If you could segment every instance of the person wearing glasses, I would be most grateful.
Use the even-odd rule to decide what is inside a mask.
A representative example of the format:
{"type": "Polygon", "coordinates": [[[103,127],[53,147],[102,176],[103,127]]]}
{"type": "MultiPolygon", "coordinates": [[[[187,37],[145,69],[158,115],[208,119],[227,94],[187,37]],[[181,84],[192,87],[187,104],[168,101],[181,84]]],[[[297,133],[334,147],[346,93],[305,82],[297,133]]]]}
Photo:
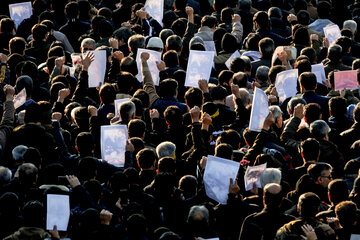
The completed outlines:
{"type": "Polygon", "coordinates": [[[311,177],[315,184],[315,185],[312,190],[312,192],[316,193],[318,195],[322,202],[329,203],[330,203],[328,197],[328,186],[331,181],[333,178],[331,173],[332,171],[332,166],[326,163],[322,162],[319,162],[312,164],[308,167],[307,172],[310,177],[311,177]]]}

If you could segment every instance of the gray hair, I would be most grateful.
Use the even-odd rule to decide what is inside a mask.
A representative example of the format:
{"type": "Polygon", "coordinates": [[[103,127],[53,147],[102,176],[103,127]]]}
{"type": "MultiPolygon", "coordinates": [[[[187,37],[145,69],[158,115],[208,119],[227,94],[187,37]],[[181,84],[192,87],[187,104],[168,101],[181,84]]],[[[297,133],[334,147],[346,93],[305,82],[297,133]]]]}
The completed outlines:
{"type": "Polygon", "coordinates": [[[280,115],[281,117],[283,113],[280,108],[280,107],[276,105],[273,105],[269,107],[269,111],[272,112],[273,117],[276,122],[276,119],[280,117],[280,115]]]}
{"type": "Polygon", "coordinates": [[[85,47],[83,46],[88,45],[94,46],[93,47],[95,50],[95,45],[96,43],[94,39],[90,38],[87,38],[83,39],[81,43],[81,47],[85,47]]]}
{"type": "Polygon", "coordinates": [[[269,67],[267,66],[261,66],[257,68],[255,76],[257,79],[263,83],[267,81],[268,79],[269,67]]]}
{"type": "Polygon", "coordinates": [[[188,223],[189,221],[200,220],[205,219],[206,223],[209,223],[209,213],[208,209],[204,206],[200,205],[194,205],[196,206],[192,206],[189,212],[188,217],[188,223]]]}
{"type": "Polygon", "coordinates": [[[328,133],[330,132],[330,128],[327,123],[323,120],[316,120],[310,124],[310,131],[312,135],[316,138],[321,139],[325,138],[328,133]]]}
{"type": "Polygon", "coordinates": [[[158,156],[159,159],[165,157],[173,157],[175,153],[176,149],[176,145],[174,143],[167,141],[160,143],[156,148],[156,152],[158,156]]]}
{"type": "Polygon", "coordinates": [[[12,177],[12,173],[10,169],[2,166],[0,166],[0,186],[9,183],[12,177]]]}
{"type": "Polygon", "coordinates": [[[282,176],[282,174],[280,170],[276,168],[267,168],[261,173],[260,178],[260,182],[263,189],[267,184],[271,183],[275,183],[280,184],[282,176]]]}
{"type": "Polygon", "coordinates": [[[305,100],[302,98],[298,97],[295,97],[291,98],[287,105],[287,111],[290,116],[293,114],[295,106],[300,103],[304,105],[306,105],[307,104],[305,100]]]}
{"type": "Polygon", "coordinates": [[[343,27],[344,28],[350,29],[353,35],[354,35],[357,30],[357,23],[353,20],[346,20],[345,22],[344,20],[343,27]]]}
{"type": "Polygon", "coordinates": [[[250,95],[248,90],[243,88],[241,88],[239,89],[240,97],[240,98],[244,106],[247,106],[249,102],[250,98],[250,95]]]}
{"type": "Polygon", "coordinates": [[[120,104],[119,109],[120,117],[122,121],[129,121],[131,120],[133,115],[135,115],[136,109],[136,108],[135,104],[131,101],[127,101],[120,104]]]}
{"type": "Polygon", "coordinates": [[[28,148],[27,146],[23,145],[19,145],[15,147],[14,147],[12,151],[12,156],[15,161],[23,161],[23,157],[25,153],[28,148]]]}
{"type": "Polygon", "coordinates": [[[133,53],[137,53],[138,48],[144,48],[145,46],[145,37],[139,34],[134,34],[136,35],[132,35],[128,40],[128,45],[133,53]]]}

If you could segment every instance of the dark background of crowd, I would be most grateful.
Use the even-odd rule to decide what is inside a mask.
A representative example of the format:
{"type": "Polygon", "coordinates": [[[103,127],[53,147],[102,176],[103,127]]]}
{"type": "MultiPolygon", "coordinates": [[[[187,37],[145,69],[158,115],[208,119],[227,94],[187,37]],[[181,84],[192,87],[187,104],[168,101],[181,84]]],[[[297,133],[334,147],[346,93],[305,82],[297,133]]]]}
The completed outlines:
{"type": "Polygon", "coordinates": [[[21,22],[17,29],[10,18],[7,5],[21,1],[2,0],[0,12],[0,101],[2,105],[0,131],[0,237],[6,239],[144,239],[163,240],[219,238],[224,239],[350,239],[351,234],[359,234],[360,180],[360,89],[335,91],[335,71],[360,70],[360,5],[357,1],[267,0],[214,0],[213,5],[207,0],[165,0],[163,21],[159,24],[144,8],[145,0],[113,0],[36,0],[32,2],[33,16],[21,22]],[[208,154],[242,163],[237,178],[230,181],[227,205],[222,205],[206,196],[203,179],[208,154]],[[126,123],[128,130],[124,167],[116,167],[101,159],[100,126],[126,123]],[[205,51],[206,41],[214,41],[216,54],[210,80],[199,79],[198,89],[184,86],[190,50],[205,51]],[[67,231],[46,230],[46,194],[70,195],[71,214],[67,231]],[[268,96],[270,112],[260,133],[248,130],[254,87],[262,88],[268,96]],[[277,73],[294,68],[299,71],[297,95],[280,103],[275,85],[277,73]],[[90,50],[105,50],[107,58],[104,85],[90,89],[88,70],[95,57],[90,50]],[[137,68],[136,56],[139,47],[162,52],[162,61],[158,63],[160,86],[154,86],[148,66],[149,54],[140,54],[141,69],[137,68]],[[261,189],[255,186],[249,191],[245,191],[244,176],[247,167],[267,163],[267,167],[261,175],[261,189]],[[331,46],[324,35],[323,27],[337,23],[343,35],[331,46]],[[320,83],[311,71],[311,65],[323,62],[327,81],[320,83]],[[25,88],[27,94],[26,103],[14,109],[14,96],[25,88]],[[131,99],[119,105],[119,116],[115,116],[114,100],[123,98],[131,99]],[[242,56],[232,60],[229,69],[224,64],[237,49],[242,56]],[[73,65],[71,53],[81,53],[81,64],[73,65]],[[135,76],[142,73],[144,81],[140,84],[135,76]],[[274,53],[277,46],[285,46],[280,52],[274,53]],[[290,49],[297,53],[295,59],[290,49]]]}

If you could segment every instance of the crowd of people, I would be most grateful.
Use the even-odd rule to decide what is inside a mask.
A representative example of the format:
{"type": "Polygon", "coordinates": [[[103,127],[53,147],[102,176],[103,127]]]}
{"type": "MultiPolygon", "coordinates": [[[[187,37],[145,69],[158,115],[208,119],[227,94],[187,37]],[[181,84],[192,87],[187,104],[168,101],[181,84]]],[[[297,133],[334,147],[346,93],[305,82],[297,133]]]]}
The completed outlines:
{"type": "Polygon", "coordinates": [[[336,71],[356,70],[360,87],[360,5],[358,1],[338,0],[164,0],[162,22],[145,10],[145,0],[33,0],[32,15],[17,26],[10,16],[7,5],[20,2],[16,0],[2,0],[0,12],[0,101],[1,105],[0,142],[0,239],[73,239],[184,240],[217,239],[223,240],[322,239],[348,240],[360,233],[360,175],[360,88],[335,90],[336,71]],[[221,204],[208,197],[203,178],[209,155],[241,163],[236,179],[229,178],[227,205],[221,204]],[[114,166],[101,157],[101,125],[127,125],[128,139],[125,144],[124,167],[114,166]],[[208,41],[214,41],[215,53],[210,79],[198,79],[198,87],[185,87],[190,50],[209,51],[208,41]],[[70,216],[67,231],[59,231],[57,226],[47,229],[47,198],[48,194],[67,195],[70,200],[70,216]],[[268,97],[269,111],[260,132],[249,130],[255,88],[263,90],[268,97]],[[286,99],[280,99],[276,85],[278,73],[293,69],[298,69],[297,94],[286,99]],[[89,69],[94,61],[96,50],[106,51],[106,69],[103,84],[97,87],[89,87],[89,69]],[[260,184],[246,191],[244,177],[247,167],[265,164],[267,168],[260,174],[260,184]],[[156,62],[160,81],[158,87],[154,84],[149,52],[138,53],[139,48],[160,52],[162,61],[156,62]],[[324,34],[324,27],[338,25],[342,34],[331,44],[324,34]],[[325,78],[323,82],[312,71],[312,65],[323,63],[325,78]],[[231,60],[230,67],[225,63],[237,50],[240,56],[231,60]],[[115,109],[115,100],[130,98],[115,109]],[[142,75],[142,83],[135,77],[142,75]],[[74,55],[80,58],[74,63],[74,55]]]}

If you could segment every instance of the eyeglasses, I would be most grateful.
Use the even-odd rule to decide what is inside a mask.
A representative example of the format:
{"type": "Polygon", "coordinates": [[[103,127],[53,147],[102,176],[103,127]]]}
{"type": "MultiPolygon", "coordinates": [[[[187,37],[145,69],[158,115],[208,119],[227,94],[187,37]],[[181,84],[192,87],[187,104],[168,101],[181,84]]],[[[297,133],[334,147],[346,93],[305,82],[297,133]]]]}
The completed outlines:
{"type": "Polygon", "coordinates": [[[93,51],[95,49],[89,48],[83,48],[84,51],[93,51]]]}
{"type": "Polygon", "coordinates": [[[333,179],[332,175],[328,175],[330,176],[320,176],[324,178],[328,178],[329,180],[333,179]]]}

